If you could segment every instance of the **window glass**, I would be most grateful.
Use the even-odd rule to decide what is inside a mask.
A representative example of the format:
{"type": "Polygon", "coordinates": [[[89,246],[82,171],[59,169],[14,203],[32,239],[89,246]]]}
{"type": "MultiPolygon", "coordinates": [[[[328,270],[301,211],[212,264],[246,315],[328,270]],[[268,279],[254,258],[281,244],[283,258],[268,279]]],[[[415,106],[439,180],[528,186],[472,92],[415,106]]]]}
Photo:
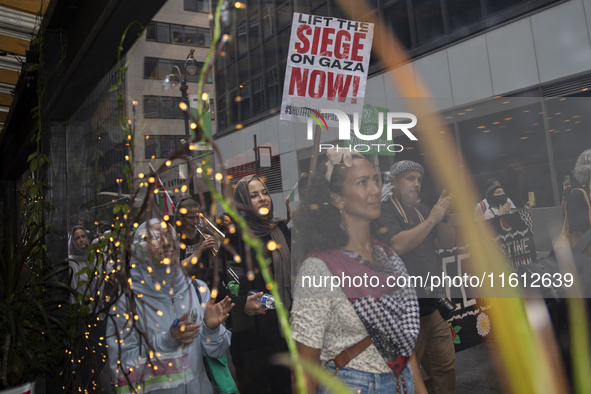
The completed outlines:
{"type": "Polygon", "coordinates": [[[267,38],[273,35],[274,27],[273,29],[274,23],[273,4],[265,4],[262,6],[263,24],[262,22],[263,32],[263,38],[267,38]]]}
{"type": "Polygon", "coordinates": [[[158,42],[170,42],[170,26],[167,24],[162,23],[158,23],[157,26],[157,38],[158,42]]]}
{"type": "Polygon", "coordinates": [[[526,0],[486,0],[487,5],[487,9],[490,14],[493,14],[504,10],[522,3],[526,3],[526,0]]]}
{"type": "Polygon", "coordinates": [[[189,45],[197,45],[198,42],[197,37],[197,28],[189,27],[185,27],[185,40],[184,42],[189,45]]]}
{"type": "Polygon", "coordinates": [[[440,0],[413,0],[413,6],[418,43],[419,46],[426,44],[444,35],[443,24],[443,20],[440,0]]]}
{"type": "Polygon", "coordinates": [[[294,12],[303,13],[308,13],[308,11],[307,0],[293,0],[294,8],[294,12]]]}
{"type": "Polygon", "coordinates": [[[223,95],[222,97],[218,99],[218,111],[221,111],[226,109],[226,99],[223,95]]]}
{"type": "Polygon", "coordinates": [[[408,10],[406,2],[402,1],[384,10],[384,19],[389,28],[396,36],[400,41],[403,47],[410,49],[412,46],[409,17],[408,16],[408,10]]]}
{"type": "Polygon", "coordinates": [[[160,118],[172,118],[174,117],[173,106],[173,98],[171,97],[160,97],[160,118]]]}
{"type": "Polygon", "coordinates": [[[272,70],[266,73],[267,98],[267,108],[273,108],[280,104],[279,83],[279,79],[277,69],[272,70]]]}
{"type": "Polygon", "coordinates": [[[197,44],[195,45],[204,46],[210,46],[211,40],[210,35],[210,31],[209,29],[201,28],[197,28],[197,44]]]}
{"type": "Polygon", "coordinates": [[[243,84],[240,89],[241,101],[240,100],[241,114],[241,118],[239,118],[243,121],[249,118],[250,118],[250,88],[249,84],[243,84]]]}
{"type": "Polygon", "coordinates": [[[264,60],[265,68],[269,68],[275,66],[277,61],[276,60],[275,39],[276,38],[272,37],[271,38],[264,42],[264,54],[265,62],[264,60]]]}
{"type": "Polygon", "coordinates": [[[319,6],[325,2],[325,0],[311,0],[310,3],[312,9],[316,9],[319,6]]]}
{"type": "Polygon", "coordinates": [[[186,143],[187,140],[186,135],[184,136],[176,136],[176,144],[175,148],[177,152],[178,151],[182,149],[186,143]]]}
{"type": "Polygon", "coordinates": [[[280,60],[281,61],[286,60],[288,55],[289,47],[289,43],[291,31],[291,27],[289,27],[279,32],[278,39],[278,56],[280,60]]]}
{"type": "Polygon", "coordinates": [[[172,25],[171,27],[172,37],[172,42],[178,44],[182,44],[185,42],[184,35],[184,30],[183,26],[176,25],[172,25]]]}
{"type": "Polygon", "coordinates": [[[159,136],[150,135],[146,140],[145,138],[145,159],[150,159],[153,157],[161,157],[160,150],[159,136]]]}
{"type": "Polygon", "coordinates": [[[280,29],[290,24],[292,20],[293,16],[293,15],[290,9],[290,3],[288,0],[277,6],[277,17],[278,29],[280,29]]]}
{"type": "Polygon", "coordinates": [[[158,59],[146,57],[144,60],[144,78],[147,79],[157,79],[158,77],[158,72],[157,67],[158,63],[158,59]]]}
{"type": "Polygon", "coordinates": [[[182,101],[182,97],[174,97],[173,100],[173,105],[174,117],[180,119],[184,119],[184,112],[185,111],[181,110],[179,105],[182,101]]]}
{"type": "Polygon", "coordinates": [[[197,6],[197,11],[202,12],[210,12],[210,9],[209,0],[196,0],[197,6]]]}
{"type": "Polygon", "coordinates": [[[164,59],[159,59],[158,64],[159,73],[158,74],[158,79],[162,80],[166,79],[168,75],[172,73],[172,65],[170,60],[164,59]]]}
{"type": "Polygon", "coordinates": [[[324,3],[319,6],[320,7],[314,8],[313,7],[312,14],[322,16],[329,16],[329,11],[328,4],[326,3],[324,3]]]}
{"type": "Polygon", "coordinates": [[[260,25],[259,12],[259,7],[254,7],[249,14],[249,30],[250,44],[251,48],[252,48],[260,44],[260,34],[259,29],[260,25]]]}
{"type": "Polygon", "coordinates": [[[157,118],[159,115],[159,97],[155,96],[144,96],[144,117],[149,118],[157,118]]]}
{"type": "Polygon", "coordinates": [[[264,95],[263,90],[264,88],[262,76],[253,79],[253,87],[254,85],[253,94],[253,111],[254,111],[253,115],[256,115],[264,110],[264,101],[263,103],[264,95]]]}
{"type": "Polygon", "coordinates": [[[248,59],[249,58],[245,57],[238,62],[238,80],[241,85],[248,82],[249,76],[249,72],[248,59]]]}
{"type": "Polygon", "coordinates": [[[236,67],[236,63],[230,65],[227,70],[227,79],[228,87],[230,88],[234,88],[237,86],[236,71],[237,73],[236,67]]]}
{"type": "Polygon", "coordinates": [[[220,110],[219,113],[219,125],[220,129],[223,129],[227,127],[228,125],[227,121],[227,117],[226,110],[220,110]]]}
{"type": "Polygon", "coordinates": [[[226,80],[224,70],[220,69],[216,75],[216,91],[218,92],[225,93],[226,87],[226,83],[225,85],[226,80]]]}
{"type": "Polygon", "coordinates": [[[481,20],[482,20],[482,13],[480,4],[480,0],[447,0],[446,4],[449,21],[450,30],[454,31],[473,24],[481,20]]]}
{"type": "Polygon", "coordinates": [[[246,23],[247,22],[243,21],[238,24],[236,31],[237,31],[237,35],[238,55],[239,57],[246,53],[248,50],[247,44],[248,44],[246,29],[246,23]]]}
{"type": "Polygon", "coordinates": [[[172,156],[176,151],[176,146],[175,137],[173,136],[161,136],[161,149],[162,153],[161,157],[166,158],[172,156]]]}
{"type": "Polygon", "coordinates": [[[229,125],[233,125],[237,123],[238,119],[238,103],[237,98],[238,94],[237,89],[230,91],[229,98],[228,108],[227,112],[228,122],[229,125]]]}
{"type": "Polygon", "coordinates": [[[250,51],[251,67],[251,69],[253,73],[257,73],[263,68],[262,63],[261,56],[262,58],[262,50],[260,46],[250,51]]]}
{"type": "Polygon", "coordinates": [[[187,11],[197,11],[197,5],[195,0],[184,0],[184,10],[187,11]]]}
{"type": "Polygon", "coordinates": [[[553,154],[556,166],[557,186],[561,197],[563,188],[562,184],[564,180],[564,175],[569,175],[573,188],[581,186],[572,174],[574,168],[578,157],[583,151],[591,147],[591,134],[588,128],[588,116],[586,112],[591,102],[591,98],[586,97],[586,92],[567,97],[547,98],[545,102],[548,115],[549,132],[551,139],[553,150],[553,154]]]}
{"type": "Polygon", "coordinates": [[[156,39],[156,25],[152,22],[148,24],[146,28],[146,40],[151,41],[155,41],[156,39]]]}
{"type": "Polygon", "coordinates": [[[215,120],[215,101],[214,99],[210,99],[210,106],[211,120],[215,120]]]}
{"type": "Polygon", "coordinates": [[[554,206],[550,173],[549,161],[540,103],[538,98],[500,98],[478,105],[472,106],[466,110],[457,110],[456,113],[460,134],[461,145],[467,167],[473,175],[476,185],[482,187],[488,178],[498,178],[509,197],[517,207],[522,207],[528,200],[528,192],[534,192],[537,207],[554,206]]]}

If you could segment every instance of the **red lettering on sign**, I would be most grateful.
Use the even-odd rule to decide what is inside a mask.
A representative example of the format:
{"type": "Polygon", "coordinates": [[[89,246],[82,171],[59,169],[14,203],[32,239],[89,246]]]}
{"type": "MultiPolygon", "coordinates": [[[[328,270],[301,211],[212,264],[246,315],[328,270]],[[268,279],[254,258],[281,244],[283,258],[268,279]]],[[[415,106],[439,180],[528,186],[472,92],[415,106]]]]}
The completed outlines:
{"type": "Polygon", "coordinates": [[[328,96],[328,100],[334,101],[335,97],[338,97],[338,102],[345,102],[349,89],[351,83],[352,75],[346,75],[344,85],[343,82],[343,74],[336,74],[336,79],[334,74],[330,72],[328,74],[328,90],[327,92],[328,96]]]}
{"type": "Polygon", "coordinates": [[[345,30],[341,30],[336,33],[334,56],[338,59],[345,60],[349,59],[350,50],[350,46],[351,36],[349,32],[345,30]]]}
{"type": "Polygon", "coordinates": [[[318,70],[313,70],[310,76],[308,95],[312,98],[319,98],[323,96],[325,88],[326,78],[326,72],[318,70]]]}
{"type": "MultiPolygon", "coordinates": [[[[353,90],[352,95],[353,97],[357,97],[359,87],[360,83],[360,78],[359,76],[355,76],[353,80],[353,90]]],[[[357,99],[351,99],[351,104],[355,104],[357,103],[357,99]]]]}
{"type": "Polygon", "coordinates": [[[309,69],[304,69],[303,74],[301,69],[297,67],[292,68],[291,78],[290,82],[289,95],[294,95],[294,88],[297,88],[297,96],[302,97],[306,96],[306,88],[307,86],[309,69]]]}
{"type": "Polygon", "coordinates": [[[322,29],[321,27],[315,27],[314,29],[314,33],[312,47],[312,53],[313,55],[317,55],[318,51],[318,47],[322,29]]]}
{"type": "Polygon", "coordinates": [[[323,56],[332,56],[332,52],[328,50],[328,48],[327,47],[333,44],[333,40],[330,36],[334,35],[335,29],[333,28],[324,28],[323,30],[321,47],[320,50],[320,55],[323,56]]]}
{"type": "Polygon", "coordinates": [[[366,34],[365,33],[361,33],[355,32],[354,35],[353,41],[352,50],[351,60],[356,61],[363,61],[363,57],[359,56],[358,52],[364,48],[364,44],[359,41],[366,38],[366,34]]]}
{"type": "Polygon", "coordinates": [[[312,35],[312,28],[308,25],[300,25],[297,29],[297,38],[302,42],[295,42],[295,51],[301,54],[309,52],[310,46],[310,41],[306,35],[312,35]]]}

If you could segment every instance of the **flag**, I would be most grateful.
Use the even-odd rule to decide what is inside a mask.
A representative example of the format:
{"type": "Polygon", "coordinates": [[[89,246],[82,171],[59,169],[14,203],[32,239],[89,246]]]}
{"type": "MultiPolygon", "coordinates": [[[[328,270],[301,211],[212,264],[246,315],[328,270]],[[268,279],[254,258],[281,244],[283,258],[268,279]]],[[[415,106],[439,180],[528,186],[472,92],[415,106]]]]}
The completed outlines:
{"type": "Polygon", "coordinates": [[[155,185],[155,201],[161,212],[165,215],[172,217],[175,211],[175,207],[169,194],[151,164],[149,164],[150,169],[154,172],[156,180],[155,185]]]}
{"type": "Polygon", "coordinates": [[[299,181],[302,178],[303,174],[302,174],[299,179],[294,186],[291,191],[289,197],[290,195],[290,201],[295,202],[299,201],[300,200],[299,195],[299,186],[298,188],[299,181]]]}

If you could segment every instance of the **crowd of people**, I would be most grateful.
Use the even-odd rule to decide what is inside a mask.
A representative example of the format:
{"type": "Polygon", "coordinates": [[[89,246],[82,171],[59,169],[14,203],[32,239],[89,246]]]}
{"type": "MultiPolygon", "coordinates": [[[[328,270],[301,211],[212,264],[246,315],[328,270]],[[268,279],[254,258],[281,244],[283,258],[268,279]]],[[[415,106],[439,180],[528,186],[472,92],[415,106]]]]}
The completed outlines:
{"type": "MultiPolygon", "coordinates": [[[[404,277],[442,271],[435,250],[453,248],[456,243],[455,231],[449,220],[454,197],[443,190],[432,209],[420,202],[421,183],[426,171],[420,164],[409,160],[397,162],[383,176],[383,185],[373,166],[361,154],[333,148],[327,152],[328,161],[313,173],[292,220],[287,199],[287,219],[274,217],[274,205],[264,181],[254,175],[246,176],[236,184],[233,197],[237,211],[247,223],[249,234],[259,239],[266,248],[267,265],[284,307],[288,309],[299,356],[323,367],[359,393],[373,393],[378,386],[381,393],[456,393],[456,362],[452,333],[447,322],[455,307],[445,294],[412,287],[358,287],[343,283],[335,289],[330,286],[305,286],[303,278],[339,276],[404,277]],[[291,267],[299,267],[294,277],[291,267]]],[[[105,335],[113,389],[120,393],[130,392],[130,385],[140,392],[190,393],[292,393],[292,370],[277,363],[276,356],[288,352],[276,310],[265,305],[271,285],[265,281],[252,248],[243,240],[241,228],[225,213],[213,225],[204,216],[202,207],[190,197],[179,201],[172,224],[154,218],[140,225],[134,235],[129,283],[109,310],[105,335]],[[220,280],[214,291],[215,278],[220,280]]],[[[591,149],[580,155],[572,175],[580,187],[573,189],[569,178],[564,181],[563,209],[568,219],[569,239],[573,247],[591,225],[589,186],[591,179],[591,149]]],[[[513,213],[517,208],[496,178],[485,181],[484,199],[475,206],[474,220],[485,220],[513,213]]],[[[74,289],[88,280],[88,274],[76,274],[89,265],[86,250],[91,235],[80,222],[70,233],[68,249],[74,289]]],[[[327,389],[310,377],[306,377],[307,393],[327,393],[327,389]]]]}

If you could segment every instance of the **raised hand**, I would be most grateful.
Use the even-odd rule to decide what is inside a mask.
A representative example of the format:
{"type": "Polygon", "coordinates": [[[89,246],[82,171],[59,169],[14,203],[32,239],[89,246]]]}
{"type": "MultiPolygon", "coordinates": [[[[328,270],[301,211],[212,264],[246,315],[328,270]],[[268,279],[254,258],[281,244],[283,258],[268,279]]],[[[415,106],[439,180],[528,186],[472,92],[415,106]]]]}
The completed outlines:
{"type": "Polygon", "coordinates": [[[234,306],[230,298],[231,297],[226,296],[223,300],[218,303],[215,303],[215,299],[212,297],[209,301],[205,308],[204,317],[204,322],[207,327],[211,330],[216,330],[220,324],[222,324],[229,316],[229,312],[234,306]]]}
{"type": "Polygon", "coordinates": [[[511,204],[508,202],[502,206],[500,207],[499,212],[499,216],[505,215],[506,214],[510,212],[511,208],[511,204]]]}
{"type": "Polygon", "coordinates": [[[195,335],[199,332],[200,326],[199,324],[193,324],[193,322],[188,319],[188,313],[184,313],[181,317],[177,326],[170,328],[170,333],[172,338],[177,344],[182,345],[187,345],[192,343],[195,335]]]}
{"type": "Polygon", "coordinates": [[[443,190],[438,201],[431,211],[429,218],[433,219],[437,225],[439,223],[451,212],[452,206],[452,195],[450,194],[448,195],[446,190],[443,190]]]}

